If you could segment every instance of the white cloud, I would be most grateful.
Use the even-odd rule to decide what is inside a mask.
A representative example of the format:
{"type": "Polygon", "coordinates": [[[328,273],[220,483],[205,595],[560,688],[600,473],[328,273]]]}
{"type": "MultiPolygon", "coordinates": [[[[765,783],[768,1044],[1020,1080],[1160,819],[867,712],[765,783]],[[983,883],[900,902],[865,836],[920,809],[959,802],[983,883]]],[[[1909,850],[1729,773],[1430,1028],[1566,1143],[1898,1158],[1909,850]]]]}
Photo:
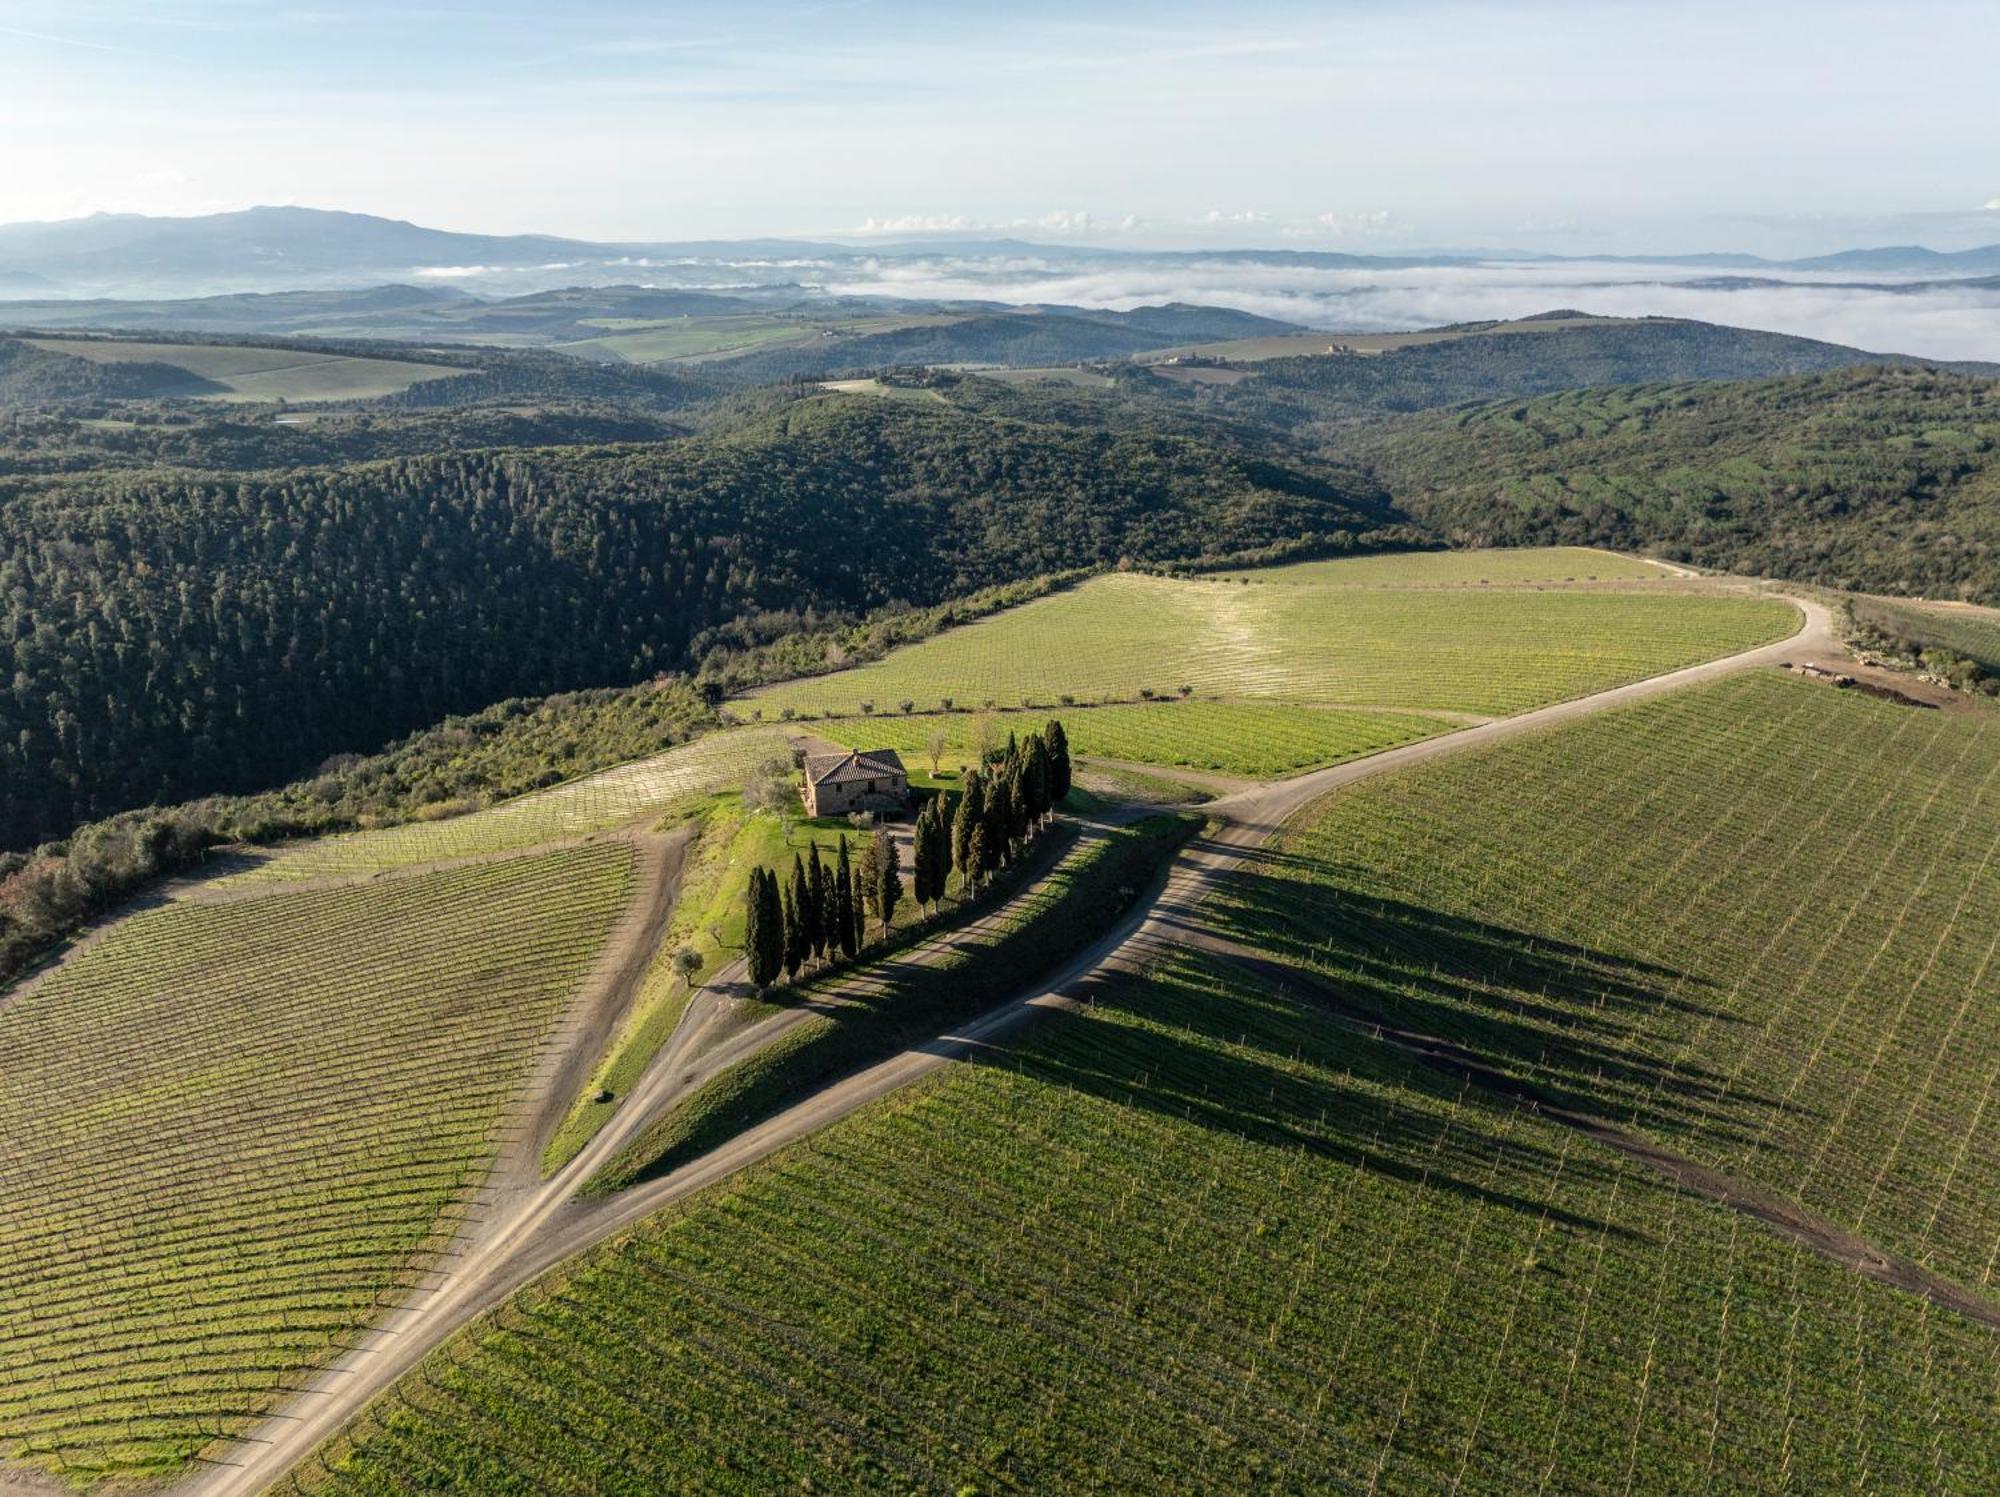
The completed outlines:
{"type": "Polygon", "coordinates": [[[1996,197],[1987,201],[1984,205],[1984,210],[2000,212],[2000,197],[1996,197]]]}
{"type": "Polygon", "coordinates": [[[907,214],[889,217],[869,217],[855,232],[866,234],[892,234],[943,232],[963,232],[989,226],[963,215],[953,214],[907,214]]]}
{"type": "Polygon", "coordinates": [[[1270,222],[1270,214],[1254,209],[1232,211],[1210,208],[1201,221],[1211,226],[1245,226],[1262,225],[1270,222]]]}

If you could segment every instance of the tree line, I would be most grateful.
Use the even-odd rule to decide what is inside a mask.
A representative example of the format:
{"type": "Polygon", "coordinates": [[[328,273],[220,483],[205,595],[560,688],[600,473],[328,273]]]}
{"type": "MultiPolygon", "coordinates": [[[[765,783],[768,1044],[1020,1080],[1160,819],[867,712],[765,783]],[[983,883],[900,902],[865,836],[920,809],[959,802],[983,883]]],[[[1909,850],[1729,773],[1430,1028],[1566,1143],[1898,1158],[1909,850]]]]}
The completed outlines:
{"type": "MultiPolygon", "coordinates": [[[[853,958],[865,944],[869,919],[886,938],[906,892],[899,848],[886,829],[877,829],[852,860],[846,836],[840,837],[830,866],[813,843],[803,859],[795,853],[788,877],[761,866],[751,870],[745,895],[745,953],[750,981],[760,989],[796,977],[811,964],[853,958]]],[[[1061,722],[1053,719],[1023,744],[1013,734],[998,761],[969,770],[955,807],[942,795],[925,800],[914,825],[911,894],[920,906],[935,911],[946,897],[949,875],[956,869],[963,889],[976,894],[1001,870],[1018,859],[1071,787],[1071,758],[1061,722]]]]}

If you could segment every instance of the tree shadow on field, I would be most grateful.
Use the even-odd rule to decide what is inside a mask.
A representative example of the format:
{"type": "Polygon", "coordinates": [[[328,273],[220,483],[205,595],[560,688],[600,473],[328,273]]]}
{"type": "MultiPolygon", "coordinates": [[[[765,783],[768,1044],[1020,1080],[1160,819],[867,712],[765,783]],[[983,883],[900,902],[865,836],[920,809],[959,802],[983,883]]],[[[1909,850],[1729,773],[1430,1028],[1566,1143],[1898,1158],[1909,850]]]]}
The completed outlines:
{"type": "Polygon", "coordinates": [[[1511,1074],[1531,1076],[1539,1093],[1558,1106],[1636,1127],[1694,1131],[1710,1143],[1747,1142],[1786,1104],[1679,1054],[1685,1040],[1699,1025],[1732,1030],[1744,1022],[1706,999],[1713,984],[1669,967],[1395,899],[1347,892],[1338,866],[1316,863],[1314,883],[1276,875],[1252,858],[1177,933],[1191,946],[1228,941],[1311,974],[1317,999],[1362,1022],[1437,1037],[1511,1074]]]}
{"type": "Polygon", "coordinates": [[[1093,981],[1076,991],[1105,1022],[1075,1022],[1031,1036],[1026,1043],[976,1051],[971,1062],[1005,1068],[1055,1087],[1286,1151],[1296,1150],[1383,1178],[1588,1232],[1633,1239],[1639,1234],[1495,1182],[1562,1178],[1580,1192],[1612,1177],[1612,1162],[1562,1153],[1536,1142],[1519,1127],[1502,1132],[1499,1112],[1479,1105],[1479,1094],[1361,1036],[1329,1026],[1308,1006],[1230,971],[1226,958],[1188,954],[1169,968],[1093,981]]]}

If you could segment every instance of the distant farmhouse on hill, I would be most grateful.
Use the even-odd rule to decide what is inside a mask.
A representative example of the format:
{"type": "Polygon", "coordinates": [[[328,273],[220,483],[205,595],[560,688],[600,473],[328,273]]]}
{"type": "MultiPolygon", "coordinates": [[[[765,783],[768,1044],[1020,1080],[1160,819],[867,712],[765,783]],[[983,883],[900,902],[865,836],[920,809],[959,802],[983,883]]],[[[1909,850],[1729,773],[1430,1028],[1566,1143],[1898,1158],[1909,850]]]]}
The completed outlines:
{"type": "Polygon", "coordinates": [[[804,804],[809,817],[839,816],[857,811],[897,813],[907,809],[909,802],[908,776],[896,750],[884,750],[808,755],[804,762],[804,804]]]}

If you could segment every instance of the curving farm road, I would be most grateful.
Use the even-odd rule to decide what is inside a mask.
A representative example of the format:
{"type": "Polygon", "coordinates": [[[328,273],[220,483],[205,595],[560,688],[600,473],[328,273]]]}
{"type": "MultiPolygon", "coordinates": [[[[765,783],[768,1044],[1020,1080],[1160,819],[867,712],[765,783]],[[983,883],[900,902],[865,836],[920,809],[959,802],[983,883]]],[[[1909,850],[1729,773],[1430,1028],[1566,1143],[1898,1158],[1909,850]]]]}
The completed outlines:
{"type": "Polygon", "coordinates": [[[1213,884],[1308,804],[1334,789],[1374,776],[1568,722],[1590,714],[1742,671],[1839,650],[1827,608],[1808,598],[1776,593],[1802,611],[1801,629],[1787,639],[1724,658],[1404,746],[1283,781],[1243,787],[1200,808],[1217,825],[1177,856],[1165,879],[1091,946],[1025,992],[976,1020],[834,1083],[671,1174],[605,1200],[579,1201],[576,1191],[638,1133],[665,1102],[745,1052],[763,1027],[743,1031],[697,1062],[701,1046],[713,1033],[712,1009],[694,1009],[620,1110],[571,1162],[486,1227],[448,1266],[439,1282],[391,1314],[240,1443],[233,1455],[206,1467],[178,1489],[210,1497],[251,1497],[277,1481],[455,1331],[537,1275],[668,1205],[705,1188],[991,1042],[1040,1012],[1078,1007],[1096,981],[1142,967],[1154,952],[1174,942],[1213,884]]]}

